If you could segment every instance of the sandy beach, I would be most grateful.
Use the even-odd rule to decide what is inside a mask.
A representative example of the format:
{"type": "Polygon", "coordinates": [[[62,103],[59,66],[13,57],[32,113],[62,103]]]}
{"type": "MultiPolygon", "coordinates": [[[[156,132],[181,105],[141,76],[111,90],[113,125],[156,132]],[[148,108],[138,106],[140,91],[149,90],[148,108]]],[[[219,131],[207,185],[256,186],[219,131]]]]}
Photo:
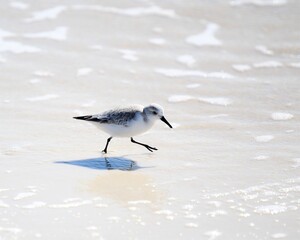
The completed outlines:
{"type": "Polygon", "coordinates": [[[0,132],[0,240],[131,239],[226,239],[281,239],[296,240],[300,238],[300,70],[300,2],[296,0],[263,0],[169,1],[147,0],[119,1],[71,0],[53,1],[13,0],[0,3],[0,132]],[[175,128],[171,129],[162,122],[157,122],[149,132],[134,139],[159,149],[152,153],[140,146],[131,143],[129,138],[112,139],[107,155],[101,153],[109,136],[87,122],[73,120],[74,116],[99,113],[117,106],[157,103],[165,108],[165,116],[175,128]]]}

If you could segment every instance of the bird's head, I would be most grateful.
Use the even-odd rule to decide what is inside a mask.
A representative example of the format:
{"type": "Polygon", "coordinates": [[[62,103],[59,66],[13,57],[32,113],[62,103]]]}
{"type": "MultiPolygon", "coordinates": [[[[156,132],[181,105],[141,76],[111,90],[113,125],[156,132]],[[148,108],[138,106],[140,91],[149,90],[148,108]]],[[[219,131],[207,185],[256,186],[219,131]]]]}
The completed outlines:
{"type": "Polygon", "coordinates": [[[162,107],[160,105],[156,104],[151,104],[143,109],[143,112],[146,114],[147,118],[152,119],[154,120],[159,119],[166,123],[170,128],[172,128],[171,124],[165,119],[164,115],[164,111],[162,107]]]}

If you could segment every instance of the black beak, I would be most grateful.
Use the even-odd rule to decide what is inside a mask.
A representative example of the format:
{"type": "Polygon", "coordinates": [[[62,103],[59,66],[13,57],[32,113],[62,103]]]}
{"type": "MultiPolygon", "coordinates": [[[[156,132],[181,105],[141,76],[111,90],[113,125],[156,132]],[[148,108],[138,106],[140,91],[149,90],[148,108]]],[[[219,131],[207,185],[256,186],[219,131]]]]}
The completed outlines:
{"type": "Polygon", "coordinates": [[[165,123],[171,128],[173,128],[170,123],[166,120],[164,116],[163,115],[160,119],[165,123]]]}

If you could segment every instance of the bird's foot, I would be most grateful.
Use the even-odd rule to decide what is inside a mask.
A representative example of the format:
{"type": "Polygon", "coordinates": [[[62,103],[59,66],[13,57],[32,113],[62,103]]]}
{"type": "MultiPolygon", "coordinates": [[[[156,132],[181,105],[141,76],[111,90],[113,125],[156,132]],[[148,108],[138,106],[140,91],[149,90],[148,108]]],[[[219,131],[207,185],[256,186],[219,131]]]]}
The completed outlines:
{"type": "Polygon", "coordinates": [[[150,145],[145,145],[145,147],[151,152],[153,152],[154,149],[155,151],[158,150],[157,148],[149,146],[150,145]]]}

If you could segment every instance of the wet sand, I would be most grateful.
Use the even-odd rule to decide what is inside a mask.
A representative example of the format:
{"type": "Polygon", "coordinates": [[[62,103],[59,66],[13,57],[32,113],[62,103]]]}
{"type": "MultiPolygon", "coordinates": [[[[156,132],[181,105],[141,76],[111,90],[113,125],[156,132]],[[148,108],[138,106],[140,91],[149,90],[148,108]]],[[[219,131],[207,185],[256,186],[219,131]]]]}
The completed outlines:
{"type": "Polygon", "coordinates": [[[76,1],[55,2],[13,1],[2,3],[0,7],[0,92],[1,119],[0,158],[0,239],[221,239],[298,239],[300,235],[299,214],[300,167],[299,134],[300,95],[299,88],[300,59],[299,2],[290,0],[278,0],[184,1],[163,2],[157,1],[76,1]],[[144,148],[131,143],[129,139],[113,139],[106,157],[101,154],[108,136],[90,124],[72,119],[76,115],[98,113],[113,107],[134,104],[147,105],[153,101],[165,107],[165,116],[175,128],[171,129],[159,121],[149,133],[135,139],[158,148],[158,152],[150,153],[144,148]]]}

